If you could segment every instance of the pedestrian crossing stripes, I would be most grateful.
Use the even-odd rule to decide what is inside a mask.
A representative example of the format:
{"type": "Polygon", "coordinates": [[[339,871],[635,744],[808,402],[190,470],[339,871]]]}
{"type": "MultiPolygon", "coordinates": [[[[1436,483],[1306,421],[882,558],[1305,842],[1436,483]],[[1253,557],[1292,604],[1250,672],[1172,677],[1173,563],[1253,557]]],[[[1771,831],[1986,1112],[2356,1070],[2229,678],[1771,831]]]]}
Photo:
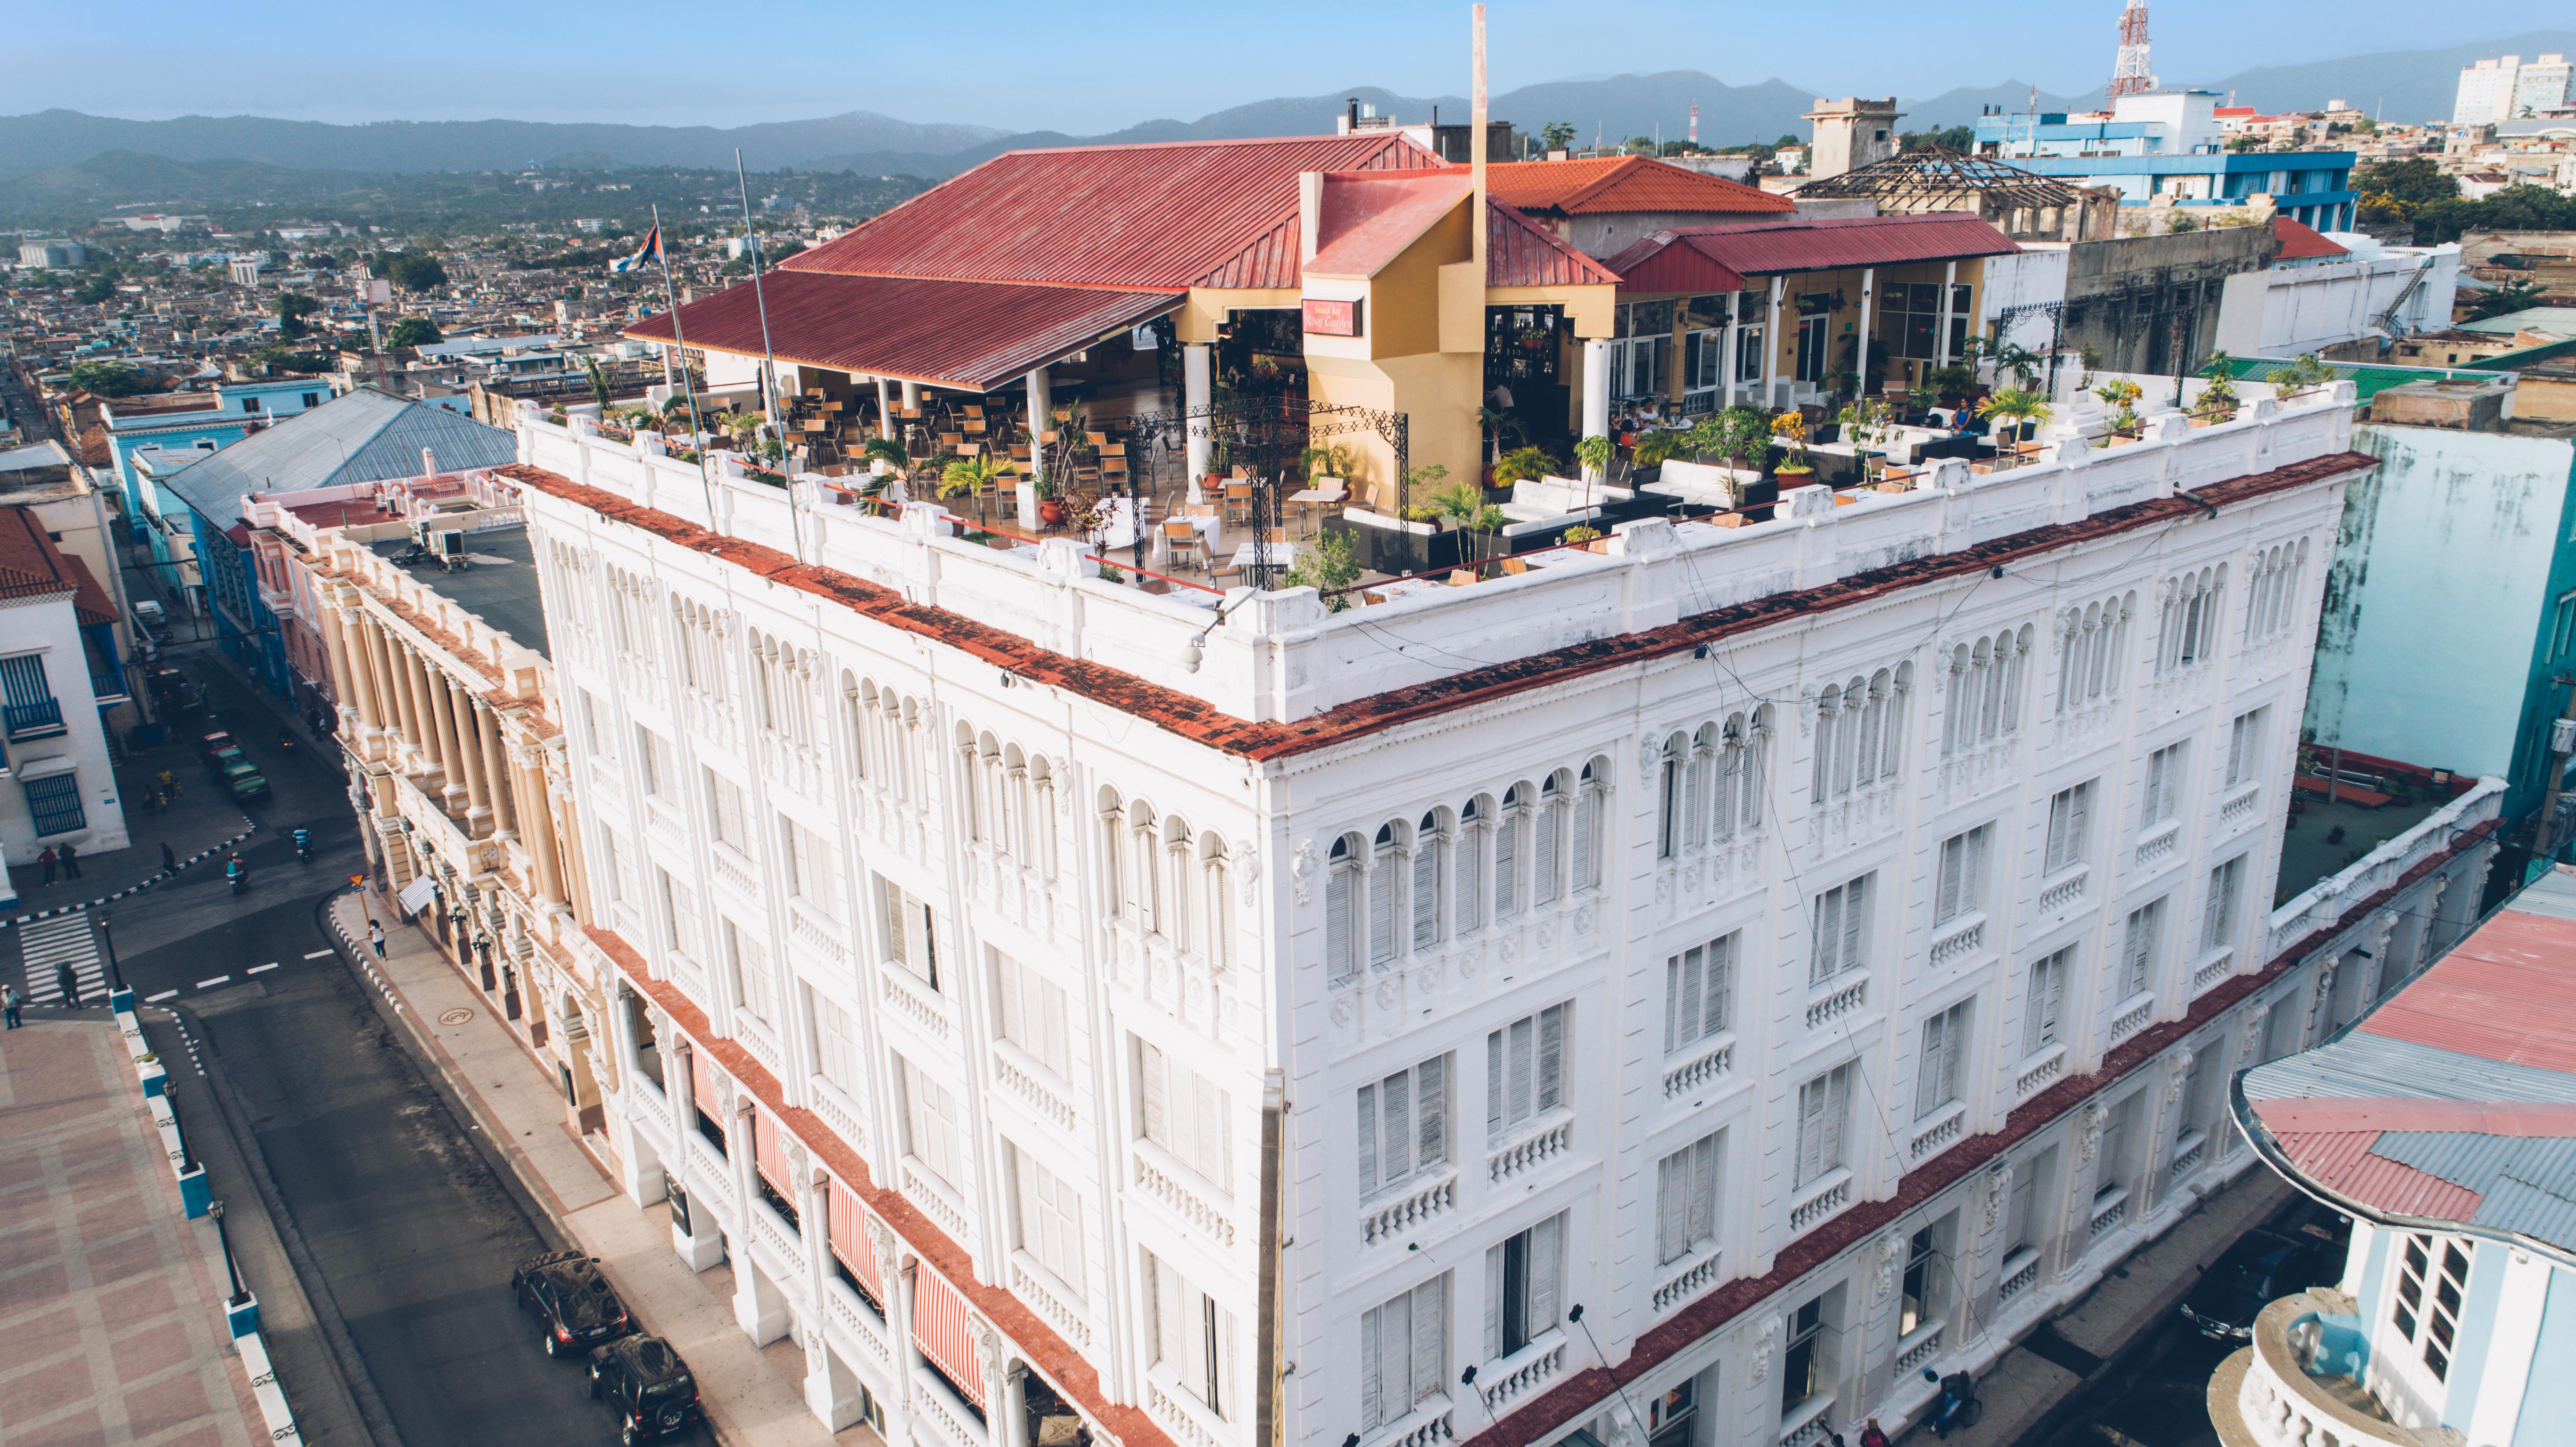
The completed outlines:
{"type": "Polygon", "coordinates": [[[104,966],[89,915],[83,910],[23,925],[20,942],[26,978],[26,995],[31,1004],[41,1006],[66,1005],[61,972],[68,967],[75,982],[76,1001],[104,1001],[107,991],[104,966]]]}

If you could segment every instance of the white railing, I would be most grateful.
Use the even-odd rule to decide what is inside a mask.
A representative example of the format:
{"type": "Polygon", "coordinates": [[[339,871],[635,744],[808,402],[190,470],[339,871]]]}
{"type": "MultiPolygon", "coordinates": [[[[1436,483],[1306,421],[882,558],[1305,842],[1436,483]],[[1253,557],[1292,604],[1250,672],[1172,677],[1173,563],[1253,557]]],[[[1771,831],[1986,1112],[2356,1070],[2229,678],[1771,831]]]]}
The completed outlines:
{"type": "Polygon", "coordinates": [[[2233,965],[2232,949],[2222,948],[2218,953],[2196,966],[2191,979],[2190,994],[2195,998],[2220,980],[2232,973],[2233,965]]]}
{"type": "Polygon", "coordinates": [[[1364,1447],[1428,1447],[1454,1438],[1453,1419],[1454,1405],[1447,1397],[1438,1397],[1418,1405],[1410,1412],[1363,1438],[1364,1447]]]}
{"type": "Polygon", "coordinates": [[[2446,851],[2461,832],[2498,817],[2506,783],[2499,778],[2482,778],[2466,792],[2404,832],[2374,848],[2351,866],[2319,882],[2270,913],[2263,959],[2275,959],[2313,933],[2336,926],[2349,908],[2391,886],[2417,865],[2446,851]]]}
{"type": "Polygon", "coordinates": [[[2194,1129],[2184,1133],[2177,1141],[2170,1167],[2171,1176],[2176,1179],[2186,1176],[2200,1165],[2205,1154],[2206,1136],[2204,1132],[2194,1129]]]}
{"type": "MultiPolygon", "coordinates": [[[[2064,524],[2190,489],[2347,450],[2354,392],[2347,383],[2284,403],[2240,382],[2252,400],[2235,421],[2197,429],[2173,411],[2148,418],[2143,440],[2102,450],[2068,427],[2029,465],[1981,475],[1956,458],[1935,463],[1907,493],[1787,490],[1772,521],[1731,528],[1653,518],[1618,525],[1605,554],[1574,553],[1564,565],[1333,613],[1304,589],[1261,595],[1229,614],[1224,630],[1206,631],[1214,595],[1186,589],[1164,597],[1100,579],[1080,542],[1050,538],[1032,559],[966,542],[939,504],[915,503],[891,520],[832,502],[810,475],[784,490],[741,475],[739,463],[719,454],[711,483],[696,467],[667,457],[658,438],[607,439],[585,418],[559,426],[532,409],[519,414],[519,460],[703,527],[807,560],[905,595],[916,607],[952,609],[1064,656],[1089,660],[1202,701],[1235,718],[1290,722],[1311,717],[1366,696],[1432,682],[1480,661],[1530,657],[1803,588],[1824,587],[1893,559],[1949,556],[2050,523],[2064,524]],[[1441,648],[1389,648],[1386,635],[1440,639],[1441,648]],[[1202,634],[1207,641],[1193,672],[1183,645],[1202,634]]],[[[578,507],[529,486],[522,504],[540,522],[578,507]]]]}
{"type": "Polygon", "coordinates": [[[1675,1099],[1720,1078],[1732,1069],[1735,1041],[1730,1037],[1725,1042],[1689,1061],[1666,1071],[1662,1081],[1662,1093],[1666,1100],[1675,1099]]]}
{"type": "Polygon", "coordinates": [[[1524,1346],[1520,1351],[1496,1364],[1480,1380],[1478,1386],[1488,1410],[1499,1415],[1514,1402],[1534,1392],[1559,1373],[1565,1360],[1566,1342],[1562,1330],[1553,1329],[1524,1346]]]}
{"type": "Polygon", "coordinates": [[[1723,1256],[1722,1250],[1712,1244],[1706,1249],[1706,1253],[1656,1288],[1652,1298],[1652,1308],[1657,1314],[1695,1297],[1721,1277],[1723,1256]]]}
{"type": "Polygon", "coordinates": [[[2129,1193],[2125,1186],[2115,1186],[2110,1190],[2097,1195],[2091,1207],[2088,1223],[2088,1240],[2098,1238],[2121,1224],[2126,1216],[2129,1193]]]}
{"type": "Polygon", "coordinates": [[[790,899],[788,913],[791,938],[814,952],[825,961],[836,966],[846,965],[850,958],[850,951],[842,936],[843,927],[799,899],[790,899]]]}
{"type": "Polygon", "coordinates": [[[1848,985],[1811,999],[1805,1011],[1805,1022],[1809,1029],[1817,1028],[1862,1008],[1866,1002],[1867,979],[1863,978],[1848,985]]]}
{"type": "Polygon", "coordinates": [[[914,1389],[909,1395],[918,1420],[927,1419],[937,1434],[955,1447],[987,1447],[988,1437],[980,1428],[971,1426],[950,1403],[954,1389],[926,1367],[916,1367],[914,1389]]]}
{"type": "Polygon", "coordinates": [[[803,1275],[805,1264],[804,1255],[798,1236],[765,1201],[756,1202],[750,1214],[755,1237],[777,1254],[785,1266],[788,1280],[803,1275]]]}
{"type": "Polygon", "coordinates": [[[1489,1152],[1489,1180],[1498,1183],[1533,1169],[1569,1149],[1573,1117],[1570,1111],[1560,1109],[1517,1138],[1489,1152]]]}
{"type": "Polygon", "coordinates": [[[1150,1159],[1141,1145],[1133,1157],[1135,1183],[1142,1193],[1166,1207],[1187,1222],[1229,1248],[1234,1244],[1236,1229],[1230,1214],[1202,1197],[1196,1190],[1182,1181],[1177,1170],[1150,1159]]]}
{"type": "Polygon", "coordinates": [[[934,995],[899,965],[889,964],[881,968],[884,996],[900,1014],[940,1041],[945,1042],[953,1038],[955,1026],[945,1001],[934,995]]]}
{"type": "Polygon", "coordinates": [[[970,1236],[969,1224],[962,1205],[954,1199],[949,1188],[916,1161],[908,1158],[902,1163],[901,1176],[905,1197],[919,1207],[956,1241],[963,1242],[970,1236]]]}
{"type": "Polygon", "coordinates": [[[2014,1092],[2016,1099],[2024,1098],[2059,1077],[2063,1072],[2067,1055],[2066,1047],[2062,1044],[2049,1046],[2042,1054],[2027,1061],[2016,1074],[2014,1092]]]}
{"type": "Polygon", "coordinates": [[[2158,864],[2174,855],[2182,829],[2179,820],[2167,820],[2139,839],[2135,847],[2134,860],[2135,866],[2143,870],[2158,864]]]}
{"type": "Polygon", "coordinates": [[[1217,1447],[1219,1438],[1199,1422],[1190,1407],[1184,1405],[1181,1397],[1167,1391],[1159,1381],[1147,1379],[1147,1407],[1150,1415],[1186,1447],[1217,1447]]]}
{"type": "Polygon", "coordinates": [[[863,1153],[866,1149],[867,1137],[860,1113],[853,1102],[847,1102],[837,1087],[818,1075],[813,1078],[809,1095],[810,1107],[817,1116],[852,1148],[863,1153]]]}
{"type": "Polygon", "coordinates": [[[2126,1004],[2111,1021],[2106,1044],[2115,1045],[2144,1028],[2153,1017],[2155,1001],[2151,995],[2138,998],[2126,1004]]]}
{"type": "Polygon", "coordinates": [[[1912,1335],[1899,1341],[1893,1369],[1901,1377],[1908,1375],[1938,1355],[1942,1344],[1944,1323],[1936,1320],[1918,1327],[1912,1335]]]}
{"type": "Polygon", "coordinates": [[[1075,1128],[1076,1116],[1073,1107],[1037,1074],[1037,1070],[1013,1058],[1012,1052],[997,1048],[994,1055],[994,1075],[1009,1091],[1062,1129],[1069,1132],[1075,1128]]]}
{"type": "Polygon", "coordinates": [[[1986,916],[1979,914],[1949,928],[1948,933],[1936,935],[1929,949],[1929,964],[1937,968],[1969,955],[1983,947],[1986,916]]]}
{"type": "Polygon", "coordinates": [[[1082,1316],[1022,1262],[1015,1258],[1011,1265],[1012,1293],[1036,1309],[1061,1334],[1078,1347],[1086,1350],[1092,1345],[1092,1332],[1082,1316]]]}
{"type": "Polygon", "coordinates": [[[1373,1205],[1364,1203],[1360,1223],[1364,1243],[1372,1245],[1398,1237],[1430,1218],[1454,1207],[1457,1179],[1456,1170],[1444,1170],[1436,1179],[1373,1205]]]}
{"type": "Polygon", "coordinates": [[[2303,1295],[2278,1299],[2262,1309],[2253,1325],[2251,1349],[2241,1384],[2232,1404],[2218,1401],[2213,1416],[2226,1440],[2240,1440],[2225,1418],[2231,1404],[2243,1430],[2241,1437],[2259,1447],[2420,1447],[2444,1434],[2410,1431],[2346,1405],[2311,1376],[2289,1334],[2293,1323],[2321,1309],[2313,1298],[2303,1295]]]}
{"type": "Polygon", "coordinates": [[[2254,818],[2259,802],[2260,782],[2251,782],[2240,786],[2222,799],[2219,810],[2219,821],[2221,829],[2232,830],[2241,826],[2254,818]]]}
{"type": "Polygon", "coordinates": [[[2066,870],[2056,879],[2043,882],[2037,901],[2037,908],[2044,913],[2054,913],[2072,907],[2083,899],[2089,874],[2089,866],[2079,863],[2066,870]]]}
{"type": "Polygon", "coordinates": [[[1997,1290],[1998,1304],[2009,1300],[2037,1281],[2041,1265],[2039,1253],[2033,1248],[2024,1245],[2007,1255],[2002,1264],[2002,1274],[1997,1290]]]}
{"type": "Polygon", "coordinates": [[[1967,1109],[1965,1102],[1952,1102],[1929,1124],[1918,1128],[1910,1140],[1909,1153],[1911,1159],[1918,1162],[1963,1138],[1967,1109]]]}
{"type": "Polygon", "coordinates": [[[714,877],[720,883],[734,890],[745,899],[756,901],[760,899],[760,891],[753,878],[750,862],[741,856],[729,845],[718,841],[711,844],[708,852],[713,864],[714,877]]]}
{"type": "Polygon", "coordinates": [[[1789,1217],[1789,1228],[1792,1235],[1800,1234],[1849,1206],[1852,1198],[1852,1180],[1848,1170],[1838,1169],[1809,1186],[1794,1200],[1789,1217]]]}
{"type": "Polygon", "coordinates": [[[1824,1392],[1810,1398],[1785,1415],[1782,1421],[1778,1447],[1807,1447],[1824,1439],[1830,1430],[1831,1411],[1836,1399],[1832,1393],[1824,1392]]]}

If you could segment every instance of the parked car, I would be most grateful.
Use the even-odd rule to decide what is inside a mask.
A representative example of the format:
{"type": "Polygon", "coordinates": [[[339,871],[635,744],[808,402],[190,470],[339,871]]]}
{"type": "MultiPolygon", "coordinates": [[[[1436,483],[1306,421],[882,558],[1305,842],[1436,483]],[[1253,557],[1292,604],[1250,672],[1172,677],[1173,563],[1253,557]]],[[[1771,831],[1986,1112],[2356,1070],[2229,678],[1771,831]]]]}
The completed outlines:
{"type": "Polygon", "coordinates": [[[519,1306],[538,1317],[545,1353],[556,1358],[623,1336],[632,1329],[626,1309],[599,1271],[597,1260],[576,1251],[562,1251],[530,1259],[514,1270],[511,1284],[519,1306]]]}
{"type": "Polygon", "coordinates": [[[665,1341],[648,1335],[631,1335],[593,1349],[589,1357],[590,1394],[607,1402],[620,1419],[622,1447],[632,1447],[651,1438],[682,1430],[699,1412],[697,1389],[683,1361],[665,1341]]]}
{"type": "Polygon", "coordinates": [[[270,793],[270,784],[256,767],[237,756],[215,768],[213,774],[214,782],[237,801],[263,797],[270,793]]]}
{"type": "Polygon", "coordinates": [[[220,772],[226,763],[244,758],[237,741],[227,731],[217,730],[200,734],[198,742],[198,756],[212,772],[220,772]]]}
{"type": "Polygon", "coordinates": [[[2179,1309],[2204,1337],[2227,1342],[2250,1341],[2250,1329],[2258,1313],[2273,1300],[2307,1289],[2320,1281],[2324,1268],[2322,1244],[2307,1237],[2261,1229],[2241,1239],[2207,1269],[2179,1309]]]}

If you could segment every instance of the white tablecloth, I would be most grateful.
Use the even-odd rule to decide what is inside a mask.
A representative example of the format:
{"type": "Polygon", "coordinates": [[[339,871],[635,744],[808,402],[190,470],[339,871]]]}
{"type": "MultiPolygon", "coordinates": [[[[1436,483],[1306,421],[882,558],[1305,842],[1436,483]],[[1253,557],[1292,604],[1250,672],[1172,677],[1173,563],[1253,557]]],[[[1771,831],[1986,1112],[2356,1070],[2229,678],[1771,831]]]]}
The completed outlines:
{"type": "Polygon", "coordinates": [[[1248,543],[1239,548],[1233,556],[1232,567],[1247,568],[1263,562],[1283,567],[1294,563],[1297,553],[1296,544],[1284,543],[1248,543]]]}

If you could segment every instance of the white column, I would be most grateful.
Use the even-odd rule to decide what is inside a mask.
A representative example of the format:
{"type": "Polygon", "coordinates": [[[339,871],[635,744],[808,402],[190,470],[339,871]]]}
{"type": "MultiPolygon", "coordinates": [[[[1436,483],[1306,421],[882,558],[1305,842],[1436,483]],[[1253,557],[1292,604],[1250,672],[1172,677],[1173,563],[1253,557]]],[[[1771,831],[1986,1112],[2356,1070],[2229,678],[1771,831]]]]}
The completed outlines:
{"type": "Polygon", "coordinates": [[[1856,345],[1856,366],[1855,401],[1865,400],[1868,394],[1869,376],[1869,345],[1871,334],[1874,287],[1874,268],[1864,268],[1856,345]]]}
{"type": "Polygon", "coordinates": [[[1741,330],[1740,305],[1742,292],[1739,288],[1730,291],[1728,298],[1728,318],[1723,365],[1724,389],[1722,407],[1731,408],[1736,404],[1741,330]]]}
{"type": "Polygon", "coordinates": [[[1211,348],[1205,344],[1186,344],[1184,348],[1184,396],[1183,400],[1189,501],[1196,504],[1204,501],[1202,479],[1212,464],[1212,424],[1205,417],[1192,420],[1192,416],[1211,404],[1211,348]]]}
{"type": "Polygon", "coordinates": [[[1957,261],[1946,263],[1935,346],[1934,367],[1939,368],[1949,365],[1948,346],[1952,328],[1957,267],[1957,261]]]}
{"type": "Polygon", "coordinates": [[[880,436],[891,441],[895,436],[894,418],[887,381],[883,376],[876,376],[874,381],[880,416],[880,436]]]}
{"type": "Polygon", "coordinates": [[[1581,437],[1608,436],[1610,409],[1610,372],[1608,360],[1609,340],[1585,338],[1583,342],[1584,377],[1581,437]]]}
{"type": "Polygon", "coordinates": [[[1044,450],[1037,438],[1051,426],[1051,379],[1047,367],[1041,366],[1028,373],[1026,381],[1029,431],[1031,436],[1032,480],[1043,481],[1045,476],[1044,450]]]}
{"type": "Polygon", "coordinates": [[[1784,278],[1776,275],[1771,277],[1763,365],[1763,406],[1769,408],[1778,406],[1776,383],[1779,342],[1783,340],[1780,329],[1784,278]]]}
{"type": "Polygon", "coordinates": [[[905,409],[917,408],[919,404],[919,383],[909,380],[901,381],[901,402],[905,409]]]}

